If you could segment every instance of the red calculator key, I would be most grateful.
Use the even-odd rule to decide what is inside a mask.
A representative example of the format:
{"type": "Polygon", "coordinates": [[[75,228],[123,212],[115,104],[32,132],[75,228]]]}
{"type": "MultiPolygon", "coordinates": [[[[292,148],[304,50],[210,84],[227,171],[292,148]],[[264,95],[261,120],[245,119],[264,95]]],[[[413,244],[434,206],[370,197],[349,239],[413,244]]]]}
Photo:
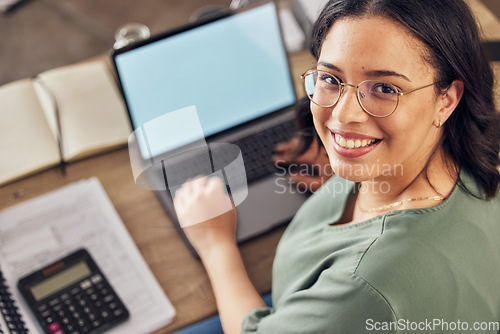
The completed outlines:
{"type": "Polygon", "coordinates": [[[48,326],[49,331],[54,334],[64,334],[64,332],[62,331],[60,326],[58,322],[54,322],[49,325],[48,326]]]}

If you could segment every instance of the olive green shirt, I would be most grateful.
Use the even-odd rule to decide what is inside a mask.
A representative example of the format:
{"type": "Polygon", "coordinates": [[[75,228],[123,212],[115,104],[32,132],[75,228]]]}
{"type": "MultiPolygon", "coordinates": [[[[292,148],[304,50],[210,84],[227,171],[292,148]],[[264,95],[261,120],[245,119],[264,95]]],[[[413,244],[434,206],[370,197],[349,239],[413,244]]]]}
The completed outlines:
{"type": "MultiPolygon", "coordinates": [[[[279,244],[273,267],[273,308],[260,308],[252,310],[244,320],[243,333],[289,334],[320,333],[360,334],[369,333],[495,333],[500,319],[500,197],[487,201],[474,198],[457,185],[448,198],[434,207],[419,209],[395,210],[354,225],[335,225],[342,215],[355,187],[353,183],[335,176],[305,203],[287,229],[279,244]]],[[[468,189],[478,192],[477,187],[471,176],[462,172],[461,177],[468,189]]]]}

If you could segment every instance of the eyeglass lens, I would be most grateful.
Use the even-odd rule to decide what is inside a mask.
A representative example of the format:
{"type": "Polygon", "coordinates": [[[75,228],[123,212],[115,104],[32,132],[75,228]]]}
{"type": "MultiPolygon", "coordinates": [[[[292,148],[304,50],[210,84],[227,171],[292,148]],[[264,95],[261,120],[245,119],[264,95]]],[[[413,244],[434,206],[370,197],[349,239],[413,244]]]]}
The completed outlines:
{"type": "MultiPolygon", "coordinates": [[[[372,115],[381,117],[389,115],[397,108],[399,98],[398,89],[391,84],[382,81],[368,80],[360,84],[358,88],[358,100],[365,111],[372,115]]],[[[316,104],[323,107],[331,107],[337,103],[342,92],[342,86],[352,86],[345,84],[341,84],[339,80],[334,76],[326,72],[320,71],[310,71],[305,74],[304,81],[305,90],[309,98],[316,104]]]]}

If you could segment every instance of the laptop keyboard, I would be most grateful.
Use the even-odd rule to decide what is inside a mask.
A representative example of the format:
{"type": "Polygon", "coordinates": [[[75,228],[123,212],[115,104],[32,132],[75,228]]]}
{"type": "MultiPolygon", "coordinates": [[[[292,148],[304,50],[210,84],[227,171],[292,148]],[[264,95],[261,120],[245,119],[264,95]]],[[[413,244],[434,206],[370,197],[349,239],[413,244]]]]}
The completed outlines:
{"type": "Polygon", "coordinates": [[[263,130],[234,142],[233,143],[241,149],[245,166],[248,182],[252,182],[275,172],[276,168],[271,159],[272,155],[273,155],[276,144],[287,141],[293,137],[295,130],[293,119],[285,122],[263,130]]]}
{"type": "MultiPolygon", "coordinates": [[[[247,182],[255,181],[263,177],[268,176],[275,172],[276,168],[271,160],[276,144],[286,141],[292,138],[295,132],[295,128],[293,120],[289,120],[258,132],[233,142],[231,144],[238,146],[242,153],[246,175],[247,182]]],[[[202,153],[172,164],[168,162],[163,165],[165,173],[168,175],[168,182],[177,185],[183,183],[186,179],[194,177],[198,175],[205,175],[212,172],[212,164],[215,163],[213,167],[216,170],[240,167],[228,165],[236,158],[235,151],[230,149],[225,150],[216,149],[212,152],[214,159],[210,159],[204,150],[202,153]]],[[[232,169],[232,173],[226,174],[229,182],[233,181],[235,185],[239,182],[238,175],[239,170],[232,169]]]]}

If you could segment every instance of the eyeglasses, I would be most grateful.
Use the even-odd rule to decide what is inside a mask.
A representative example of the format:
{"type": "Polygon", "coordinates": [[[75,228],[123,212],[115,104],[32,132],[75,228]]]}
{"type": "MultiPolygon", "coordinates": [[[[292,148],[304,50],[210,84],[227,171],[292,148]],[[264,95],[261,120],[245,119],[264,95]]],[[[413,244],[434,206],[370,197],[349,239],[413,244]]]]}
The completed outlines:
{"type": "Polygon", "coordinates": [[[300,76],[304,82],[304,88],[309,99],[318,106],[326,108],[332,107],[337,104],[344,91],[345,87],[349,86],[357,89],[357,100],[364,111],[375,117],[386,117],[392,115],[398,107],[400,96],[406,95],[419,90],[436,84],[437,82],[405,92],[390,83],[376,80],[367,80],[362,82],[356,86],[352,84],[342,82],[335,76],[327,72],[315,69],[310,69],[300,76]]]}

